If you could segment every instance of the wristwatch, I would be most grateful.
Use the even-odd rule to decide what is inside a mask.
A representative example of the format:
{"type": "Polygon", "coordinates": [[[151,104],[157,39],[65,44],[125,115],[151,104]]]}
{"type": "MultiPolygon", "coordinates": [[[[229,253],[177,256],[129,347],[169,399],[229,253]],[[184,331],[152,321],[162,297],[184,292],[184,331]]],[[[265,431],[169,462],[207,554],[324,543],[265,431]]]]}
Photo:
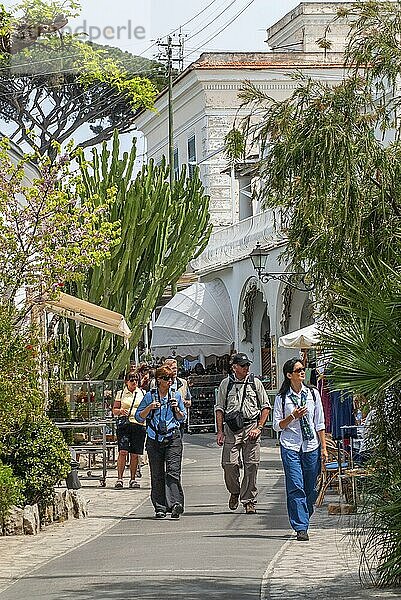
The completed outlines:
{"type": "Polygon", "coordinates": [[[264,426],[262,425],[258,425],[257,428],[258,429],[261,431],[262,431],[264,426]]]}

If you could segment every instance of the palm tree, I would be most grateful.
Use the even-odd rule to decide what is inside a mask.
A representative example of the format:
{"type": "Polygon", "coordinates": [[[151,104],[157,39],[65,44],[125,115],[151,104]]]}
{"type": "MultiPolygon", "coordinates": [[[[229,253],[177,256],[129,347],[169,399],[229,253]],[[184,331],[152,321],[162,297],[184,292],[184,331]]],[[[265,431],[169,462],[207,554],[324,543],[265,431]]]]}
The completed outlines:
{"type": "Polygon", "coordinates": [[[350,274],[343,283],[342,292],[337,301],[337,314],[330,323],[330,332],[326,332],[323,343],[332,355],[330,371],[334,387],[350,389],[366,397],[368,408],[374,411],[375,418],[370,432],[374,445],[369,467],[370,473],[364,488],[363,518],[358,519],[358,539],[361,550],[361,573],[377,586],[401,586],[401,357],[400,344],[401,334],[401,269],[394,269],[376,258],[363,263],[350,274]]]}
{"type": "MultiPolygon", "coordinates": [[[[401,100],[398,83],[401,72],[401,2],[369,2],[351,4],[338,15],[344,17],[351,12],[354,17],[349,45],[345,55],[348,77],[337,87],[321,83],[296,75],[299,85],[291,97],[275,103],[250,83],[244,85],[242,100],[250,107],[250,114],[244,122],[243,134],[262,148],[260,164],[261,194],[265,206],[281,209],[280,226],[289,238],[285,254],[296,270],[305,269],[314,275],[316,304],[330,326],[323,341],[332,351],[334,385],[338,389],[345,388],[366,395],[370,407],[376,410],[375,438],[376,444],[367,485],[364,524],[359,539],[363,550],[361,568],[378,585],[401,585],[401,356],[400,345],[401,335],[401,141],[401,128],[397,113],[401,100]],[[386,132],[394,142],[384,144],[386,132]]],[[[237,147],[244,145],[233,132],[228,141],[235,138],[237,147]]]]}

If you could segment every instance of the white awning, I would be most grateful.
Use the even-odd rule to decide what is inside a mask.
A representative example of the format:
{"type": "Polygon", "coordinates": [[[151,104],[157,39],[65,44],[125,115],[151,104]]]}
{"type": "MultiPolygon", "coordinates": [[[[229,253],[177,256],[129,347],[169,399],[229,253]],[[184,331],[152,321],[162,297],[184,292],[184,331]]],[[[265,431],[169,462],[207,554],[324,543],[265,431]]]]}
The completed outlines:
{"type": "Polygon", "coordinates": [[[161,311],[152,331],[152,353],[156,356],[166,356],[174,353],[182,357],[190,356],[195,357],[201,354],[208,356],[213,354],[220,356],[230,353],[234,340],[234,322],[231,302],[225,286],[219,279],[204,283],[196,283],[175,295],[161,311]]]}
{"type": "Polygon", "coordinates": [[[279,346],[289,348],[310,348],[315,346],[319,344],[320,340],[320,334],[318,328],[316,324],[311,325],[288,334],[279,338],[279,346]]]}
{"type": "Polygon", "coordinates": [[[40,303],[44,305],[45,309],[50,312],[58,314],[65,318],[69,318],[82,323],[94,326],[101,329],[123,337],[126,343],[132,334],[123,316],[118,313],[64,293],[61,293],[57,300],[41,300],[40,303]]]}

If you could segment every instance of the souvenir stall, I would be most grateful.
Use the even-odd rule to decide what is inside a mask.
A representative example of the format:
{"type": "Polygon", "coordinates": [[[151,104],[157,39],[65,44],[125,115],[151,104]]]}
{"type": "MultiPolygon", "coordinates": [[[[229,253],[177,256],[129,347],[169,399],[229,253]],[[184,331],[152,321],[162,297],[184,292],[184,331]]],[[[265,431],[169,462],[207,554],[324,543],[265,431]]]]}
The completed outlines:
{"type": "MultiPolygon", "coordinates": [[[[123,382],[113,381],[64,381],[65,397],[58,407],[53,407],[52,418],[58,428],[68,434],[68,443],[73,460],[72,465],[79,462],[81,456],[86,458],[85,465],[89,479],[93,477],[99,480],[102,487],[106,486],[107,465],[115,462],[116,442],[111,408],[113,404],[116,391],[122,387],[123,382]],[[97,454],[101,456],[102,465],[100,475],[93,475],[92,471],[97,468],[96,461],[97,454]]],[[[123,315],[81,299],[61,292],[56,298],[39,297],[34,300],[46,311],[53,314],[104,330],[124,338],[127,346],[131,333],[123,315]]]]}

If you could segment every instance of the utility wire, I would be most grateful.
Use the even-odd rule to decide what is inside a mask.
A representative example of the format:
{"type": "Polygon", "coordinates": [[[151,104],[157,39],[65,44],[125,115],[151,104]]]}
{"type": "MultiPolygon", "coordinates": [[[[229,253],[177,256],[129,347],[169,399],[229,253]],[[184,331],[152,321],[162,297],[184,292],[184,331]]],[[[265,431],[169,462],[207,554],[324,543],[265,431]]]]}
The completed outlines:
{"type": "Polygon", "coordinates": [[[198,13],[191,18],[187,21],[172,31],[171,30],[170,35],[178,31],[182,28],[184,27],[194,20],[203,13],[218,0],[212,0],[209,4],[198,13]]]}
{"type": "Polygon", "coordinates": [[[232,0],[229,5],[224,8],[223,9],[218,15],[213,18],[213,20],[209,21],[203,28],[191,35],[186,38],[186,42],[196,37],[206,29],[223,14],[234,4],[235,4],[236,0],[232,0]]]}
{"type": "Polygon", "coordinates": [[[254,0],[250,0],[246,6],[240,11],[228,22],[218,31],[212,36],[194,50],[189,53],[185,56],[185,60],[187,58],[202,48],[207,44],[214,39],[230,26],[239,16],[243,14],[248,7],[256,1],[254,0]]]}
{"type": "MultiPolygon", "coordinates": [[[[193,21],[199,16],[206,11],[209,7],[213,5],[217,0],[212,0],[208,5],[199,12],[196,14],[183,24],[171,31],[169,35],[171,35],[180,30],[180,28],[184,27],[188,24],[193,21]]],[[[141,56],[157,45],[157,40],[154,42],[142,52],[138,55],[136,56],[141,56]]],[[[164,36],[159,36],[162,37],[166,37],[164,36]]]]}
{"type": "MultiPolygon", "coordinates": [[[[38,73],[17,73],[12,77],[7,77],[5,78],[0,75],[0,85],[8,81],[13,81],[26,77],[35,77],[33,76],[41,77],[45,76],[62,74],[65,75],[70,75],[74,73],[76,69],[71,69],[63,71],[59,70],[55,71],[46,71],[38,73]]],[[[140,69],[132,73],[133,76],[144,74],[151,74],[155,72],[160,72],[160,67],[155,67],[150,69],[140,69]]],[[[79,85],[79,82],[75,83],[69,83],[63,84],[63,87],[66,87],[75,85],[79,85]]],[[[0,68],[0,70],[9,70],[6,68],[0,68]]],[[[29,63],[32,65],[37,63],[29,63]]],[[[102,81],[98,84],[101,85],[102,81]]]]}
{"type": "MultiPolygon", "coordinates": [[[[24,63],[12,65],[12,64],[7,67],[0,67],[0,71],[9,71],[11,68],[18,69],[22,67],[36,65],[44,64],[49,62],[62,61],[69,59],[77,59],[79,55],[75,54],[73,55],[61,56],[52,58],[48,58],[40,60],[24,63]]],[[[121,62],[121,66],[125,68],[122,62],[117,59],[117,62],[121,62]]],[[[134,58],[141,55],[132,55],[134,58]]],[[[70,71],[75,70],[71,67],[70,71]]],[[[49,72],[50,75],[54,72],[49,72]]],[[[60,70],[55,72],[59,73],[60,70]]],[[[145,59],[148,60],[153,60],[151,59],[145,59]]],[[[125,70],[128,72],[128,69],[125,70]]],[[[68,72],[66,68],[66,72],[68,72]]]]}

